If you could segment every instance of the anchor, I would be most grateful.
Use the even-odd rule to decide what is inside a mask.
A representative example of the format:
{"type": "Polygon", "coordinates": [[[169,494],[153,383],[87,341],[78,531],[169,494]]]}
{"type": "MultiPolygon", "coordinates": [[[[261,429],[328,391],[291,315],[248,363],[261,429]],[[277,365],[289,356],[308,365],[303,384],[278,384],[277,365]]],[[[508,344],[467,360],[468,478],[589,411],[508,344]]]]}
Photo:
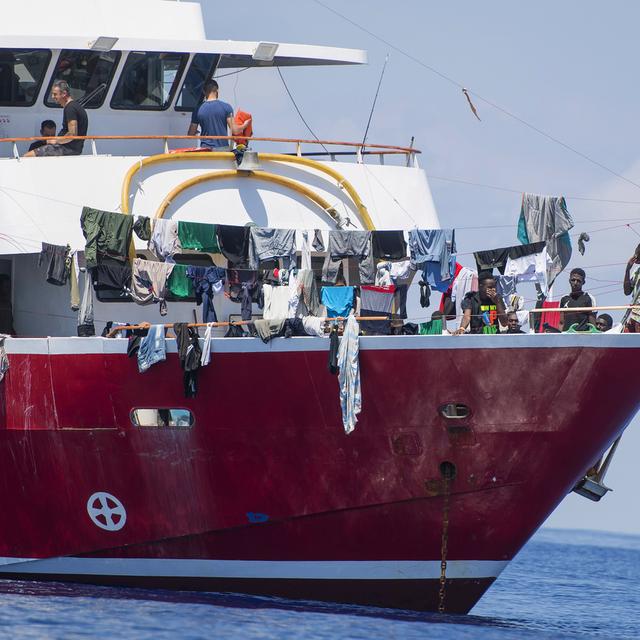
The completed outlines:
{"type": "Polygon", "coordinates": [[[590,500],[597,502],[603,497],[612,489],[606,486],[603,481],[622,436],[621,434],[614,442],[607,455],[601,463],[588,471],[584,478],[577,483],[572,491],[590,500]]]}

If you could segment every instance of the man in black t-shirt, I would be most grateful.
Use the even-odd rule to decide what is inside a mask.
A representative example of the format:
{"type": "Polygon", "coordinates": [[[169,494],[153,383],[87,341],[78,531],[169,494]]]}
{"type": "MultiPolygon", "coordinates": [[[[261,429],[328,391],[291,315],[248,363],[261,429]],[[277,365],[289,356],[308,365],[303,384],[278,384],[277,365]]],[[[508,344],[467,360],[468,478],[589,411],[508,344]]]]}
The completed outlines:
{"type": "MultiPolygon", "coordinates": [[[[594,307],[596,303],[594,298],[589,294],[583,291],[582,288],[586,280],[586,275],[583,269],[579,268],[575,268],[570,273],[569,281],[571,288],[571,294],[561,297],[560,306],[560,310],[567,308],[594,307]]],[[[575,330],[580,331],[589,331],[589,324],[596,326],[595,314],[592,310],[585,312],[568,312],[560,314],[560,331],[566,331],[576,324],[575,330]]]]}
{"type": "Polygon", "coordinates": [[[457,335],[463,334],[469,326],[470,333],[481,334],[499,334],[499,326],[507,327],[508,323],[503,300],[497,293],[496,279],[490,275],[480,276],[478,292],[468,292],[460,304],[464,314],[459,327],[453,334],[457,335]]]}
{"type": "Polygon", "coordinates": [[[24,156],[35,156],[39,157],[50,156],[81,155],[84,141],[67,138],[64,136],[86,136],[88,128],[88,117],[84,108],[71,97],[68,83],[64,81],[56,81],[52,88],[52,97],[63,109],[63,115],[62,128],[58,137],[47,140],[45,145],[27,152],[24,156]]]}
{"type": "MultiPolygon", "coordinates": [[[[40,136],[44,138],[50,138],[55,136],[56,126],[55,122],[49,119],[42,121],[40,131],[40,136]]],[[[36,140],[29,146],[28,151],[32,151],[47,144],[46,140],[36,140]]]]}

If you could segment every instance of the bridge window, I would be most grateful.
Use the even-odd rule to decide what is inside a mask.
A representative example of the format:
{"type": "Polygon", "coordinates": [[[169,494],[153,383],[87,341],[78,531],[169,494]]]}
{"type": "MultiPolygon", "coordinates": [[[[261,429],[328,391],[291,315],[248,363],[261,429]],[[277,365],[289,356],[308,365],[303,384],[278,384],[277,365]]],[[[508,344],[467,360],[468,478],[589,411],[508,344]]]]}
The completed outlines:
{"type": "Polygon", "coordinates": [[[103,103],[110,83],[121,55],[118,51],[101,52],[82,50],[62,50],[55,67],[45,98],[45,104],[50,107],[56,107],[60,106],[51,98],[52,85],[56,81],[65,81],[69,84],[72,97],[82,103],[85,108],[99,108],[103,103]]]}
{"type": "Polygon", "coordinates": [[[117,86],[111,101],[111,107],[115,109],[158,110],[163,110],[167,109],[174,95],[189,54],[173,53],[139,52],[131,52],[128,56],[117,86]]]}
{"type": "Polygon", "coordinates": [[[0,49],[0,106],[32,106],[35,102],[51,57],[51,51],[43,49],[0,49]]]}
{"type": "Polygon", "coordinates": [[[178,111],[193,112],[203,98],[203,86],[206,81],[212,78],[214,72],[220,56],[215,54],[197,53],[193,58],[177,100],[175,108],[178,111]]]}

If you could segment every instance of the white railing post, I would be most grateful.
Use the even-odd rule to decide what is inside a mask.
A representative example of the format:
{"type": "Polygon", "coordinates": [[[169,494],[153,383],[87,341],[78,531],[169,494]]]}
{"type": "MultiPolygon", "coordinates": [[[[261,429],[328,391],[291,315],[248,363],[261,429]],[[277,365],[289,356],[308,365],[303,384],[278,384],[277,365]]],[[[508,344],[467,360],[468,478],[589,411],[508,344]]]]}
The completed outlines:
{"type": "Polygon", "coordinates": [[[19,155],[18,148],[16,142],[13,142],[12,147],[12,149],[13,155],[15,159],[19,159],[20,157],[20,153],[19,155]]]}
{"type": "Polygon", "coordinates": [[[298,141],[296,145],[296,155],[299,157],[301,157],[302,153],[301,152],[301,145],[299,141],[298,141]]]}
{"type": "Polygon", "coordinates": [[[164,154],[168,154],[169,153],[168,140],[167,138],[164,138],[164,154]]]}
{"type": "Polygon", "coordinates": [[[358,145],[356,155],[356,159],[358,164],[363,164],[362,147],[358,145]]]}
{"type": "Polygon", "coordinates": [[[95,138],[92,138],[91,141],[91,146],[92,154],[93,156],[97,156],[97,151],[96,142],[95,138]]]}

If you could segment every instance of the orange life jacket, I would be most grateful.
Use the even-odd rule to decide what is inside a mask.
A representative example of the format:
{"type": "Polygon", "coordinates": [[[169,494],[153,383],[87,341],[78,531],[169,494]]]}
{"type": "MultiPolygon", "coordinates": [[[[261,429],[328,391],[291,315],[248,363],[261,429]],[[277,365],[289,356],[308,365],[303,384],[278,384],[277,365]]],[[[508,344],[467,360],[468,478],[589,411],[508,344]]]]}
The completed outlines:
{"type": "MultiPolygon", "coordinates": [[[[252,122],[244,129],[243,133],[247,136],[245,137],[235,137],[233,138],[236,144],[247,144],[247,138],[253,136],[252,122]]],[[[248,120],[252,118],[251,114],[240,110],[238,110],[234,117],[235,124],[241,125],[248,120]]]]}

